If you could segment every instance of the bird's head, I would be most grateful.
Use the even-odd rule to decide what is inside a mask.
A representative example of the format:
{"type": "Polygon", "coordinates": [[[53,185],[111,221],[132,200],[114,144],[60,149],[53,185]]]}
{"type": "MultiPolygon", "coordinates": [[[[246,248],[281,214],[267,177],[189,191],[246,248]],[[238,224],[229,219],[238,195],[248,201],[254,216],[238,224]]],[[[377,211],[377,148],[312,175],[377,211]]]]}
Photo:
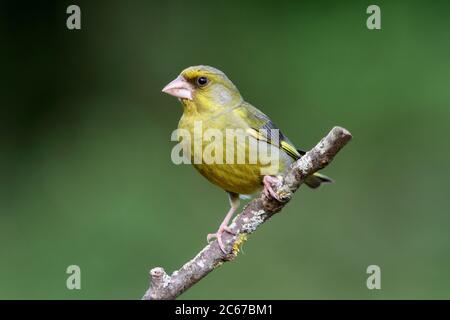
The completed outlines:
{"type": "Polygon", "coordinates": [[[195,108],[197,112],[208,111],[216,111],[217,109],[231,107],[238,105],[242,102],[242,98],[239,92],[235,86],[227,77],[223,72],[213,67],[200,65],[188,68],[182,71],[180,75],[162,89],[163,92],[179,98],[183,105],[188,108],[195,108]]]}

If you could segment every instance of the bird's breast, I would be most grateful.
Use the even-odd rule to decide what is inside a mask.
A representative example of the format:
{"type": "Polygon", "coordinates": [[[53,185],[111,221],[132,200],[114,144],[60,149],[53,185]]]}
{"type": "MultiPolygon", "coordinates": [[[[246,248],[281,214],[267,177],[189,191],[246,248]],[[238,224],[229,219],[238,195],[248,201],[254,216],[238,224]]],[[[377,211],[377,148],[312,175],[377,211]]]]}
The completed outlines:
{"type": "Polygon", "coordinates": [[[214,184],[227,191],[242,194],[253,194],[261,189],[263,176],[269,174],[274,175],[284,171],[289,160],[284,153],[279,153],[277,160],[269,155],[271,147],[278,151],[279,149],[262,141],[257,140],[248,134],[244,128],[233,127],[232,123],[227,123],[219,119],[209,119],[205,121],[198,119],[187,122],[182,119],[178,128],[187,130],[190,134],[190,139],[186,139],[183,150],[189,150],[191,162],[196,169],[206,178],[214,184]]]}

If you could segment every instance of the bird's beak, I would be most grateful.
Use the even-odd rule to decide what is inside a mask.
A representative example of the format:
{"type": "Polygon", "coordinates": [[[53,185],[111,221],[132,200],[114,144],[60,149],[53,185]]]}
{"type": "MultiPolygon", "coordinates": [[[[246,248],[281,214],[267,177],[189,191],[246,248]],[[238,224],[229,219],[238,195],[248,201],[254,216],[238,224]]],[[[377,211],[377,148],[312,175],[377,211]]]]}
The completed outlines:
{"type": "Polygon", "coordinates": [[[162,90],[162,92],[166,93],[175,97],[182,99],[187,99],[192,100],[192,93],[194,88],[193,87],[189,82],[185,80],[185,78],[180,75],[175,79],[165,86],[162,90]]]}

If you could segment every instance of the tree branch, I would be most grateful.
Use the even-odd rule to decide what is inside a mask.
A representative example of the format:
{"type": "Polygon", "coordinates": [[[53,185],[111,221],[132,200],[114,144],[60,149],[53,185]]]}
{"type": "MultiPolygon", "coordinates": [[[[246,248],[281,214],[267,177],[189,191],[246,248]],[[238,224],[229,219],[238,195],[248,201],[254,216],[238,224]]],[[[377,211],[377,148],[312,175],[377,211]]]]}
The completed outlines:
{"type": "Polygon", "coordinates": [[[292,196],[309,175],[327,166],[352,137],[349,131],[340,127],[334,127],[317,145],[293,164],[276,191],[282,197],[282,202],[267,197],[263,194],[249,203],[240,214],[236,216],[230,226],[236,235],[224,233],[222,237],[228,254],[224,254],[219,247],[216,240],[204,247],[193,259],[186,263],[178,270],[173,272],[171,276],[167,275],[163,268],[155,268],[150,271],[150,286],[142,299],[147,300],[157,300],[174,299],[191,287],[212,271],[224,263],[234,259],[237,255],[243,243],[247,240],[248,236],[287,204],[292,196]]]}

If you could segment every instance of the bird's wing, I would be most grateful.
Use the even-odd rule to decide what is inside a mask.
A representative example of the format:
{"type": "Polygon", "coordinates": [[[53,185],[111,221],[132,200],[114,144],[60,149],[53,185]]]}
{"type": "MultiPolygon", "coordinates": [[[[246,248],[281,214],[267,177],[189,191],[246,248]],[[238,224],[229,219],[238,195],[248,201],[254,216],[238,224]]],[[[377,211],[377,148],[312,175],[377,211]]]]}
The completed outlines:
{"type": "Polygon", "coordinates": [[[273,136],[273,129],[278,130],[278,142],[277,147],[279,147],[295,160],[301,157],[305,152],[297,149],[294,145],[280,130],[275,123],[271,121],[269,117],[259,110],[248,103],[244,103],[238,108],[234,109],[234,112],[238,113],[239,117],[247,122],[249,126],[248,133],[255,138],[269,143],[274,145],[277,141],[273,136]]]}

